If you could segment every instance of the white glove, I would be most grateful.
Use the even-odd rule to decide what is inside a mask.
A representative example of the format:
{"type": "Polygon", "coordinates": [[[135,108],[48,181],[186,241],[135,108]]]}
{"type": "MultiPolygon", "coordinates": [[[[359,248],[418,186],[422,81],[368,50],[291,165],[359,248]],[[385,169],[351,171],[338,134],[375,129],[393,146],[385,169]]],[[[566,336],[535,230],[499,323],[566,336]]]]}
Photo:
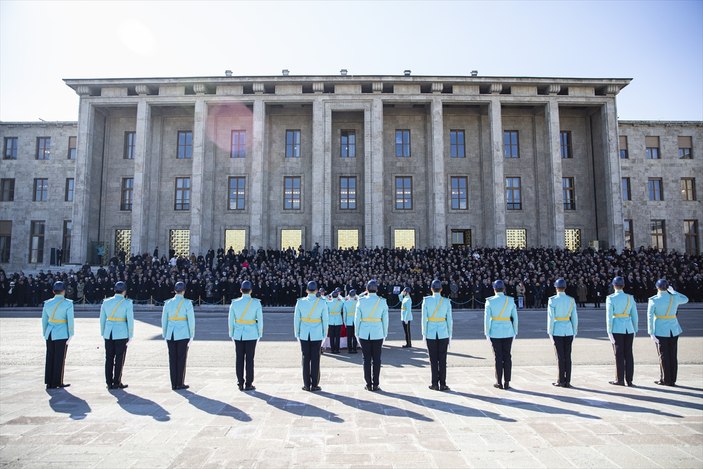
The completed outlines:
{"type": "Polygon", "coordinates": [[[66,344],[68,345],[70,342],[72,338],[72,336],[71,336],[69,337],[68,338],[66,344]]]}
{"type": "Polygon", "coordinates": [[[513,337],[513,340],[516,340],[517,339],[517,335],[516,333],[513,337]]]}
{"type": "Polygon", "coordinates": [[[672,286],[670,286],[667,288],[667,292],[669,292],[671,294],[675,294],[676,292],[672,286]]]}
{"type": "Polygon", "coordinates": [[[127,345],[130,343],[131,339],[132,338],[128,338],[126,344],[127,345]]]}
{"type": "Polygon", "coordinates": [[[234,343],[235,342],[235,338],[233,337],[231,337],[231,339],[234,343]]]}
{"type": "Polygon", "coordinates": [[[612,344],[615,344],[615,340],[614,337],[612,333],[608,333],[608,335],[609,339],[612,344]]]}
{"type": "Polygon", "coordinates": [[[554,339],[553,335],[549,334],[549,336],[550,342],[554,343],[554,339]]]}
{"type": "Polygon", "coordinates": [[[193,338],[190,338],[188,344],[189,347],[193,341],[193,338]]]}
{"type": "Polygon", "coordinates": [[[654,334],[650,334],[651,339],[652,339],[655,344],[659,344],[659,340],[654,334]]]}
{"type": "Polygon", "coordinates": [[[491,338],[487,335],[485,335],[486,339],[489,343],[491,342],[491,338]]]}

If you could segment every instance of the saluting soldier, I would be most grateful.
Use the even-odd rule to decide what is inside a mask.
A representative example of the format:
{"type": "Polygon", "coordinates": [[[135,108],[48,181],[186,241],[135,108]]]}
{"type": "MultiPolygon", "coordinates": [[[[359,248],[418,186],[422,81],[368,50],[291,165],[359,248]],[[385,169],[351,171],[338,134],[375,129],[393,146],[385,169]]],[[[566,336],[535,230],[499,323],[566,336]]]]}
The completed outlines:
{"type": "Polygon", "coordinates": [[[126,296],[127,288],[125,282],[119,281],[114,285],[115,296],[103,300],[100,312],[100,330],[105,342],[105,376],[108,389],[123,389],[129,386],[122,383],[121,377],[126,356],[127,346],[133,336],[134,324],[133,302],[126,296]]]}
{"type": "Polygon", "coordinates": [[[617,275],[612,282],[614,293],[606,296],[606,325],[609,338],[613,346],[616,364],[616,380],[608,382],[613,385],[624,386],[626,381],[628,386],[633,387],[634,364],[633,355],[633,341],[638,329],[638,315],[634,298],[623,291],[625,283],[623,277],[617,275]]]}
{"type": "Polygon", "coordinates": [[[174,285],[175,296],[164,303],[162,317],[162,334],[168,345],[170,374],[172,389],[177,390],[187,389],[190,387],[184,384],[188,349],[190,343],[193,339],[195,331],[195,316],[192,301],[184,297],[186,286],[184,282],[180,281],[174,285]]]}
{"type": "Polygon", "coordinates": [[[505,294],[505,283],[501,280],[495,280],[493,284],[494,296],[486,299],[484,311],[484,332],[487,339],[491,342],[495,358],[495,368],[496,382],[493,387],[508,390],[510,386],[512,364],[511,351],[512,343],[518,332],[518,318],[516,306],[513,298],[505,294]]]}
{"type": "Polygon", "coordinates": [[[347,345],[347,349],[348,353],[354,354],[358,353],[358,345],[355,334],[355,328],[354,324],[356,307],[358,300],[356,289],[350,289],[348,298],[344,303],[344,322],[346,327],[347,345]]]}
{"type": "Polygon", "coordinates": [[[340,348],[341,330],[343,322],[342,314],[343,314],[344,301],[339,296],[339,290],[335,289],[332,293],[332,298],[328,300],[329,326],[330,346],[332,354],[340,354],[340,348]]]}
{"type": "Polygon", "coordinates": [[[59,281],[53,284],[54,297],[45,301],[42,313],[42,328],[43,336],[46,341],[45,381],[46,389],[64,388],[71,385],[63,382],[64,375],[65,359],[68,344],[74,333],[74,311],[73,302],[65,297],[65,287],[63,282],[59,281]]]}
{"type": "Polygon", "coordinates": [[[253,385],[254,375],[254,359],[257,342],[263,336],[263,318],[261,300],[251,297],[252,285],[248,279],[241,283],[241,298],[232,300],[229,310],[228,322],[229,326],[229,335],[235,344],[237,385],[240,391],[252,391],[256,389],[253,385]],[[246,381],[244,373],[246,361],[246,381]]]}
{"type": "Polygon", "coordinates": [[[404,348],[412,348],[411,335],[411,322],[413,318],[412,313],[412,300],[410,296],[411,291],[411,287],[405,287],[398,296],[401,303],[401,320],[403,327],[406,344],[401,347],[404,348]]]}
{"type": "Polygon", "coordinates": [[[367,295],[358,301],[355,314],[355,331],[362,348],[364,373],[366,383],[365,390],[370,391],[379,391],[382,345],[388,333],[388,307],[385,299],[377,295],[378,287],[377,281],[372,279],[367,284],[367,295]]]}
{"type": "Polygon", "coordinates": [[[442,284],[440,280],[434,279],[431,284],[432,295],[424,298],[422,305],[422,332],[427,344],[431,370],[431,382],[430,389],[440,391],[446,391],[450,390],[446,383],[446,372],[447,354],[449,343],[452,337],[453,323],[451,301],[441,296],[442,284]]]}
{"type": "Polygon", "coordinates": [[[323,339],[327,336],[329,319],[327,303],[323,297],[318,295],[318,287],[316,281],[309,281],[307,285],[307,296],[297,300],[294,315],[294,335],[300,341],[302,356],[303,391],[321,391],[319,384],[321,346],[323,339]]]}
{"type": "Polygon", "coordinates": [[[565,279],[559,278],[555,280],[556,295],[549,297],[547,308],[547,329],[549,337],[555,348],[558,364],[558,377],[553,386],[571,388],[570,384],[572,363],[571,356],[573,340],[577,333],[578,325],[578,320],[576,304],[574,298],[566,294],[565,290],[567,285],[565,279]]]}
{"type": "Polygon", "coordinates": [[[648,332],[657,347],[660,363],[660,379],[654,382],[659,385],[675,386],[678,366],[677,357],[677,342],[682,330],[677,318],[677,310],[679,305],[687,303],[689,299],[684,295],[675,291],[664,278],[656,281],[657,295],[650,297],[648,303],[648,332]]]}

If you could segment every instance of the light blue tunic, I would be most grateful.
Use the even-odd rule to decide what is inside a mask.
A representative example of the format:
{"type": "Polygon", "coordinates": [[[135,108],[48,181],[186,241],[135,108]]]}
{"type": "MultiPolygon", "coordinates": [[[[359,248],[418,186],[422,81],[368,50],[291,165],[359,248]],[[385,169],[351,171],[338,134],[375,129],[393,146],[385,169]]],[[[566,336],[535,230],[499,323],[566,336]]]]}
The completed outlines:
{"type": "Polygon", "coordinates": [[[235,340],[257,340],[261,338],[263,334],[263,317],[260,299],[252,298],[250,294],[242,294],[241,298],[233,299],[229,308],[228,321],[229,337],[235,340]]]}
{"type": "Polygon", "coordinates": [[[386,339],[388,332],[388,308],[386,300],[375,293],[371,293],[367,296],[359,299],[356,309],[355,316],[355,334],[359,339],[370,340],[386,339]]]}
{"type": "Polygon", "coordinates": [[[425,297],[421,306],[422,316],[422,333],[425,339],[439,339],[452,338],[453,323],[451,301],[447,298],[442,297],[439,293],[433,293],[433,295],[425,297]]]}
{"type": "Polygon", "coordinates": [[[663,337],[667,337],[678,336],[683,332],[677,318],[677,310],[679,305],[687,303],[690,300],[684,295],[677,292],[673,294],[661,290],[657,295],[650,297],[648,303],[648,334],[663,337]]]}
{"type": "Polygon", "coordinates": [[[412,309],[412,300],[409,295],[404,297],[401,293],[398,297],[401,304],[401,321],[408,322],[413,320],[412,309]]]}
{"type": "Polygon", "coordinates": [[[170,340],[177,340],[190,339],[194,337],[195,329],[195,319],[193,306],[191,300],[184,298],[183,294],[177,294],[171,299],[166,301],[163,307],[162,320],[162,334],[165,339],[170,340]]]}
{"type": "Polygon", "coordinates": [[[621,291],[618,291],[606,297],[606,323],[607,333],[612,334],[638,333],[638,315],[634,298],[632,296],[621,291]]]}
{"type": "Polygon", "coordinates": [[[555,296],[550,297],[547,306],[547,327],[548,335],[555,336],[576,336],[578,328],[578,317],[575,299],[563,292],[558,292],[555,296]]]}
{"type": "Polygon", "coordinates": [[[518,318],[516,306],[513,298],[504,294],[502,291],[495,295],[486,299],[484,311],[484,334],[490,338],[507,338],[516,336],[518,332],[518,318]]]}
{"type": "Polygon", "coordinates": [[[347,326],[354,326],[354,322],[356,307],[358,300],[350,298],[344,302],[344,324],[347,326]]]}
{"type": "Polygon", "coordinates": [[[120,293],[114,296],[103,300],[100,312],[100,326],[101,336],[106,339],[111,338],[115,340],[124,339],[132,339],[134,331],[134,321],[133,302],[120,293]]]}
{"type": "Polygon", "coordinates": [[[343,322],[342,312],[343,313],[344,302],[341,298],[337,297],[337,298],[332,299],[327,302],[328,307],[329,321],[329,326],[342,326],[343,322]]]}
{"type": "Polygon", "coordinates": [[[55,295],[54,298],[45,301],[42,312],[42,330],[44,339],[48,340],[50,335],[52,340],[57,340],[68,339],[74,335],[74,311],[73,302],[62,295],[55,295]]]}
{"type": "Polygon", "coordinates": [[[315,296],[315,294],[308,294],[308,296],[298,299],[296,303],[294,315],[294,333],[296,338],[300,340],[312,340],[310,341],[324,340],[328,332],[329,318],[327,302],[324,298],[315,296]]]}

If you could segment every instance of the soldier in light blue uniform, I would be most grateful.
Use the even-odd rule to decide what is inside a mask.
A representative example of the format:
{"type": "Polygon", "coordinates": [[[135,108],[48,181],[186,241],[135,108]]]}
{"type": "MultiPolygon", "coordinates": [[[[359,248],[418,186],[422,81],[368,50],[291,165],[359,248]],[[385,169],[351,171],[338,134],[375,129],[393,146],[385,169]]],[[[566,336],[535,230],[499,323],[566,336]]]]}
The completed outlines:
{"type": "Polygon", "coordinates": [[[348,353],[354,354],[358,353],[358,345],[355,334],[355,328],[354,323],[356,307],[358,300],[355,288],[349,291],[349,297],[345,300],[343,309],[344,313],[344,323],[346,328],[347,344],[347,349],[348,353]]]}
{"type": "Polygon", "coordinates": [[[318,296],[318,287],[316,281],[309,281],[307,285],[307,296],[297,300],[294,313],[294,335],[300,341],[302,356],[302,371],[304,385],[302,389],[306,391],[320,391],[319,381],[320,371],[320,347],[328,332],[329,317],[327,303],[323,296],[318,296]]]}
{"type": "Polygon", "coordinates": [[[677,357],[677,342],[682,330],[677,318],[677,312],[678,306],[689,301],[685,295],[677,292],[671,287],[666,279],[661,279],[656,282],[657,295],[650,297],[648,303],[648,333],[656,345],[660,361],[660,379],[654,382],[659,385],[675,386],[678,366],[677,357]]]}
{"type": "Polygon", "coordinates": [[[332,293],[332,298],[328,300],[329,326],[330,346],[332,354],[340,354],[340,348],[341,330],[343,323],[343,313],[344,301],[339,295],[340,291],[336,288],[332,293]]]}
{"type": "Polygon", "coordinates": [[[388,333],[388,307],[385,299],[377,295],[378,287],[377,281],[372,279],[367,284],[367,296],[360,298],[357,304],[355,315],[355,331],[362,347],[364,374],[366,384],[365,389],[369,391],[379,391],[382,344],[388,333]]]}
{"type": "Polygon", "coordinates": [[[398,296],[399,300],[401,303],[401,320],[403,327],[406,343],[402,348],[412,348],[411,335],[411,322],[413,318],[412,311],[412,300],[410,296],[411,291],[411,287],[405,287],[398,296]]]}
{"type": "Polygon", "coordinates": [[[53,286],[54,297],[44,302],[42,313],[42,331],[46,344],[45,381],[46,389],[53,389],[71,386],[63,382],[64,375],[65,359],[68,344],[74,333],[74,313],[73,302],[65,297],[65,287],[63,282],[58,281],[53,286]]]}
{"type": "Polygon", "coordinates": [[[195,332],[195,316],[192,301],[184,297],[186,286],[184,282],[180,281],[174,285],[175,295],[172,299],[166,301],[163,307],[162,320],[162,334],[168,345],[170,374],[172,389],[177,390],[187,389],[190,387],[184,384],[185,376],[187,355],[189,344],[193,340],[195,332]]]}
{"type": "Polygon", "coordinates": [[[237,385],[240,391],[252,391],[256,389],[253,385],[254,375],[254,359],[257,342],[263,336],[263,318],[261,300],[251,297],[252,285],[248,279],[240,284],[241,297],[232,300],[229,310],[228,321],[229,335],[235,344],[237,385]],[[245,367],[246,361],[246,381],[244,375],[245,367]]]}
{"type": "Polygon", "coordinates": [[[105,343],[105,376],[108,389],[123,389],[129,386],[122,383],[121,379],[128,343],[132,339],[134,331],[134,317],[132,300],[126,297],[127,288],[125,282],[119,281],[114,285],[115,296],[104,299],[100,311],[100,331],[105,343]]]}
{"type": "Polygon", "coordinates": [[[638,316],[634,296],[624,293],[623,289],[625,284],[623,277],[617,275],[612,282],[614,293],[606,297],[606,326],[608,335],[614,350],[616,365],[616,380],[608,382],[613,385],[624,386],[626,381],[628,386],[633,386],[634,365],[633,356],[633,342],[638,329],[638,316]]]}
{"type": "Polygon", "coordinates": [[[572,365],[571,355],[573,340],[577,333],[578,325],[578,319],[575,299],[566,294],[565,290],[567,285],[565,279],[559,277],[554,284],[556,295],[549,298],[547,308],[547,329],[549,337],[555,348],[558,364],[558,377],[553,386],[571,388],[570,382],[572,365]]]}
{"type": "Polygon", "coordinates": [[[450,391],[446,383],[446,372],[447,354],[449,343],[452,337],[453,323],[451,301],[441,296],[442,284],[440,280],[434,279],[431,284],[432,295],[424,298],[422,305],[422,332],[427,344],[431,370],[431,382],[430,389],[440,391],[450,391]]]}
{"type": "Polygon", "coordinates": [[[512,365],[511,351],[512,343],[518,332],[518,318],[516,306],[513,298],[505,295],[505,283],[501,280],[495,280],[493,286],[495,295],[486,299],[484,311],[484,332],[487,339],[491,342],[495,358],[495,368],[496,382],[493,386],[500,389],[509,389],[512,365]]]}

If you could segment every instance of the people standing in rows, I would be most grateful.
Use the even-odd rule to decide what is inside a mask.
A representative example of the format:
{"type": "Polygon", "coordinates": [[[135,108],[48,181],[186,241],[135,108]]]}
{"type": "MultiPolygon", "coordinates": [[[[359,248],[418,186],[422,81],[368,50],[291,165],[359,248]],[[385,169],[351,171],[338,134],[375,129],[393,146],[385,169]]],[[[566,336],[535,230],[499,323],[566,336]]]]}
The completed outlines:
{"type": "Polygon", "coordinates": [[[401,348],[412,348],[411,333],[411,322],[413,318],[412,311],[412,300],[410,296],[411,291],[411,287],[405,287],[398,296],[400,302],[401,314],[401,321],[403,328],[406,343],[401,348]]]}
{"type": "Polygon", "coordinates": [[[431,295],[424,298],[421,306],[422,316],[422,332],[427,344],[431,371],[431,382],[430,389],[438,391],[446,391],[450,389],[446,383],[447,361],[447,354],[450,341],[452,337],[453,323],[451,301],[441,295],[442,285],[440,280],[436,279],[431,282],[431,295]]]}
{"type": "Polygon", "coordinates": [[[348,298],[344,301],[344,323],[346,328],[347,348],[348,353],[354,354],[358,353],[358,343],[356,339],[354,322],[355,318],[356,307],[358,300],[356,289],[350,289],[348,298]]]}
{"type": "Polygon", "coordinates": [[[614,351],[616,366],[616,380],[608,382],[613,385],[623,386],[627,383],[630,387],[634,386],[633,381],[634,369],[633,346],[634,338],[638,330],[638,315],[634,298],[623,291],[625,284],[623,277],[617,276],[611,281],[615,292],[607,296],[605,301],[606,311],[606,330],[614,351]]]}
{"type": "Polygon", "coordinates": [[[71,385],[64,382],[65,359],[68,345],[74,334],[74,311],[73,302],[65,297],[65,283],[58,281],[53,286],[54,297],[44,302],[42,313],[42,330],[46,345],[45,378],[46,389],[54,389],[67,387],[71,385]]]}
{"type": "Polygon", "coordinates": [[[382,346],[388,332],[388,306],[385,299],[377,295],[378,285],[377,281],[372,279],[367,284],[366,289],[367,295],[358,301],[355,316],[355,332],[361,344],[363,357],[364,376],[366,384],[365,389],[369,391],[378,391],[380,387],[379,381],[380,377],[382,346]]]}
{"type": "Polygon", "coordinates": [[[649,298],[647,314],[648,324],[648,333],[656,345],[660,363],[660,378],[654,384],[669,386],[676,386],[678,365],[677,354],[678,338],[682,331],[677,315],[679,305],[687,303],[689,299],[684,295],[675,291],[669,284],[666,279],[661,279],[656,282],[657,294],[649,298]]]}
{"type": "Polygon", "coordinates": [[[329,317],[327,304],[324,298],[319,295],[317,282],[309,281],[306,288],[307,295],[296,302],[294,314],[294,334],[301,346],[302,360],[303,390],[308,391],[321,391],[319,384],[321,345],[328,332],[329,317]]]}
{"type": "Polygon", "coordinates": [[[495,372],[496,382],[493,386],[500,389],[510,389],[512,363],[511,352],[512,343],[518,332],[518,318],[516,306],[512,297],[505,295],[505,283],[501,280],[495,280],[493,284],[494,296],[486,299],[484,311],[484,334],[491,343],[495,359],[495,372]]]}
{"type": "Polygon", "coordinates": [[[119,281],[114,286],[115,296],[103,300],[100,311],[100,331],[105,343],[105,376],[107,389],[123,389],[129,386],[121,382],[128,344],[133,337],[134,329],[134,316],[132,300],[127,298],[127,287],[124,281],[119,281]]]}
{"type": "Polygon", "coordinates": [[[171,386],[173,390],[181,390],[190,388],[185,383],[186,363],[189,346],[195,335],[195,316],[192,301],[184,297],[186,286],[184,282],[180,281],[174,285],[175,296],[164,303],[162,315],[162,336],[166,340],[168,348],[171,386]]]}
{"type": "Polygon", "coordinates": [[[571,356],[573,341],[578,329],[578,317],[575,299],[565,293],[567,285],[565,279],[559,278],[553,283],[557,294],[549,298],[547,308],[547,331],[556,353],[558,365],[558,371],[557,380],[552,384],[558,387],[570,388],[572,363],[571,356]]]}
{"type": "Polygon", "coordinates": [[[252,297],[252,283],[248,280],[244,280],[240,286],[241,297],[232,301],[229,309],[228,322],[229,335],[235,345],[235,364],[238,390],[243,391],[255,391],[254,380],[254,359],[257,342],[263,336],[263,319],[262,308],[260,300],[252,297]],[[245,374],[245,363],[246,365],[246,377],[245,374]]]}
{"type": "Polygon", "coordinates": [[[343,323],[343,314],[344,300],[339,296],[340,291],[336,289],[331,293],[331,298],[327,301],[329,318],[329,333],[331,354],[340,354],[341,331],[343,323]]]}

